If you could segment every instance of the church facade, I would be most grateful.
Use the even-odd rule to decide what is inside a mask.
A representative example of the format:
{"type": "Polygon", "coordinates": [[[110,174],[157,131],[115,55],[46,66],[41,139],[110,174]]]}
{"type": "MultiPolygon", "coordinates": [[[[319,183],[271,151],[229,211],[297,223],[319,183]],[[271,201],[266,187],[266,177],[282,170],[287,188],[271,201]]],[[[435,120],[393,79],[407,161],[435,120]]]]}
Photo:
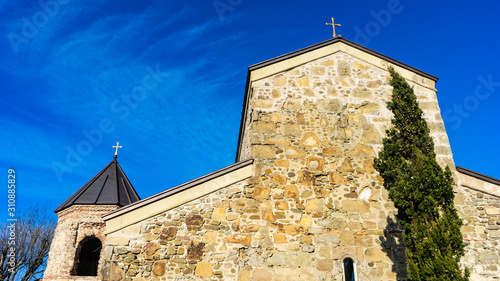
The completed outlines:
{"type": "MultiPolygon", "coordinates": [[[[436,77],[342,38],[335,38],[249,67],[236,161],[233,165],[142,200],[133,196],[104,200],[96,198],[102,188],[85,186],[57,210],[59,220],[49,258],[44,280],[340,280],[406,280],[406,263],[400,228],[395,219],[396,211],[373,164],[373,160],[382,148],[382,140],[391,124],[392,113],[385,107],[392,94],[387,67],[392,66],[413,86],[433,138],[438,161],[443,166],[449,166],[454,173],[456,198],[455,204],[464,223],[462,230],[467,247],[463,265],[471,269],[471,280],[496,280],[500,274],[500,180],[455,166],[449,142],[439,108],[435,87],[436,77]],[[79,274],[85,251],[99,254],[88,259],[94,262],[92,275],[79,274]]],[[[109,190],[134,193],[133,188],[126,184],[109,190]]],[[[106,173],[102,173],[93,178],[95,183],[106,173]]]]}

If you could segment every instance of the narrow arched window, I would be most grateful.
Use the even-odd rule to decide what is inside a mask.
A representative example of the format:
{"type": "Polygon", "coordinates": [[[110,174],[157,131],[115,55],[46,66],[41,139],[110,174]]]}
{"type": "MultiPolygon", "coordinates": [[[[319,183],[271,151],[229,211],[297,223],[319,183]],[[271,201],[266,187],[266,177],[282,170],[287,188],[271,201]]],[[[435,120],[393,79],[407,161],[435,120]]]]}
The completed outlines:
{"type": "Polygon", "coordinates": [[[345,281],[356,281],[355,276],[355,267],[353,259],[352,259],[348,257],[343,260],[344,278],[345,281]]]}
{"type": "Polygon", "coordinates": [[[77,264],[76,275],[81,276],[97,276],[97,272],[99,259],[102,246],[101,241],[97,238],[93,237],[85,241],[82,241],[80,250],[77,259],[78,263],[77,264]]]}

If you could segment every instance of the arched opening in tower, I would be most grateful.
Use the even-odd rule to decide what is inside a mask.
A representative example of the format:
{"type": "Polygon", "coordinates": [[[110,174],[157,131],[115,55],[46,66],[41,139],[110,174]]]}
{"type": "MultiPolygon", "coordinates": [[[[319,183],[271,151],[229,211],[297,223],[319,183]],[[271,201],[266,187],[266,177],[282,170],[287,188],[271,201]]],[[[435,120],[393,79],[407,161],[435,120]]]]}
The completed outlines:
{"type": "Polygon", "coordinates": [[[102,247],[102,242],[97,238],[93,237],[89,239],[82,241],[80,250],[76,260],[77,262],[76,275],[81,276],[97,276],[98,265],[100,254],[102,247]]]}

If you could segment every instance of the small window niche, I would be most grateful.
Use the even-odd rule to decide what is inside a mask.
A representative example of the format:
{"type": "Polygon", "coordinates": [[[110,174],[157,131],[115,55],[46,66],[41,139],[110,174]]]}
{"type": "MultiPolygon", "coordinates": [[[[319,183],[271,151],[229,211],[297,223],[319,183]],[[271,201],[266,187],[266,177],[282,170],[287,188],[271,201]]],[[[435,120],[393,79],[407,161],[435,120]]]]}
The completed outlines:
{"type": "Polygon", "coordinates": [[[346,257],[343,259],[343,263],[344,281],[356,281],[356,265],[354,261],[351,257],[346,257]]]}
{"type": "Polygon", "coordinates": [[[98,265],[101,251],[102,247],[102,243],[98,238],[94,237],[88,237],[80,242],[79,252],[78,250],[77,255],[75,258],[76,264],[76,268],[75,272],[77,276],[97,276],[98,265]]]}

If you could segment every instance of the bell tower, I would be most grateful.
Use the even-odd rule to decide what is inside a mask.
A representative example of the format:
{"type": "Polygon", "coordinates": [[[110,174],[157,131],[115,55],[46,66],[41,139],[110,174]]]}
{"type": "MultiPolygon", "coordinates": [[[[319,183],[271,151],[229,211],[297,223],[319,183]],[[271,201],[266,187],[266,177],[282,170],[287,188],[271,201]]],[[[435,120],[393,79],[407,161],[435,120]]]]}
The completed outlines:
{"type": "Polygon", "coordinates": [[[101,260],[104,252],[102,248],[105,243],[105,224],[101,217],[104,214],[139,200],[141,200],[117,161],[117,156],[115,152],[114,159],[105,167],[55,210],[58,217],[58,221],[51,247],[44,276],[44,280],[76,279],[81,280],[100,280],[99,271],[101,260]]]}

